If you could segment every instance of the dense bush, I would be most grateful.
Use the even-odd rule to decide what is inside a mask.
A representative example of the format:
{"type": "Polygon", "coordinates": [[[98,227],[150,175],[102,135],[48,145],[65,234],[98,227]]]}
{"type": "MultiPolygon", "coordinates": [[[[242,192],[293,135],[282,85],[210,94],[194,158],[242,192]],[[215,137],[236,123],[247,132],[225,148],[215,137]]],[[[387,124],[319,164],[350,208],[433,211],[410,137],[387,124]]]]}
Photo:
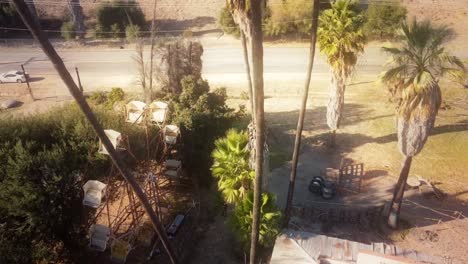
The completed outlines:
{"type": "Polygon", "coordinates": [[[218,22],[221,28],[226,34],[230,34],[236,36],[240,36],[240,30],[236,23],[235,22],[230,12],[228,7],[227,6],[223,8],[222,8],[219,15],[218,22]]]}
{"type": "MultiPolygon", "coordinates": [[[[276,2],[266,8],[263,20],[263,32],[266,37],[281,37],[287,35],[293,35],[297,37],[303,37],[309,35],[312,24],[312,9],[313,5],[312,1],[304,0],[287,0],[289,1],[276,2]]],[[[239,36],[239,29],[227,7],[226,7],[221,10],[219,17],[219,23],[222,29],[225,33],[234,35],[235,36],[239,36]]]]}
{"type": "MultiPolygon", "coordinates": [[[[51,263],[59,258],[63,264],[69,255],[69,249],[73,248],[75,253],[85,252],[79,248],[86,246],[84,230],[80,227],[81,204],[80,197],[81,188],[84,181],[91,178],[99,179],[110,163],[108,159],[98,153],[98,138],[76,105],[72,104],[48,113],[21,118],[0,119],[0,175],[0,263],[51,263]]],[[[137,152],[144,144],[144,131],[124,123],[123,115],[111,111],[107,111],[95,106],[95,111],[104,128],[112,128],[129,136],[134,153],[143,158],[145,151],[137,152]]]]}
{"type": "Polygon", "coordinates": [[[75,26],[74,26],[73,22],[63,22],[61,28],[61,36],[66,40],[71,40],[75,38],[76,34],[75,30],[75,26]]]}
{"type": "Polygon", "coordinates": [[[93,38],[97,39],[101,39],[106,37],[105,31],[102,25],[98,24],[97,24],[93,30],[91,30],[91,34],[93,38]]]}
{"type": "Polygon", "coordinates": [[[405,20],[407,11],[406,9],[398,4],[396,1],[395,4],[389,5],[384,5],[377,3],[370,3],[370,4],[366,13],[366,23],[364,28],[366,35],[372,38],[377,39],[390,38],[394,38],[398,28],[400,28],[401,23],[405,20]]]}
{"type": "Polygon", "coordinates": [[[277,37],[290,34],[294,34],[298,37],[303,37],[309,35],[312,25],[312,14],[313,2],[306,0],[289,0],[273,5],[271,5],[265,17],[264,30],[266,36],[277,37]]]}
{"type": "Polygon", "coordinates": [[[119,25],[116,23],[112,25],[111,25],[110,29],[111,37],[114,38],[120,38],[121,34],[121,30],[119,25]]]}
{"type": "Polygon", "coordinates": [[[104,4],[97,9],[96,15],[97,25],[101,25],[104,31],[110,31],[112,25],[117,24],[120,29],[126,28],[129,25],[137,25],[141,28],[145,28],[146,24],[144,13],[142,12],[141,8],[137,6],[136,2],[132,1],[113,1],[111,5],[104,4]],[[131,4],[131,6],[128,5],[131,4]]]}
{"type": "Polygon", "coordinates": [[[10,3],[0,3],[0,25],[4,26],[5,27],[22,27],[24,26],[22,21],[20,17],[16,11],[14,6],[10,3]]]}
{"type": "Polygon", "coordinates": [[[194,174],[198,175],[203,183],[210,182],[209,169],[212,163],[211,152],[213,151],[215,139],[223,135],[227,129],[231,127],[231,122],[243,115],[243,113],[235,112],[226,105],[227,96],[225,89],[217,89],[210,93],[208,82],[201,79],[197,79],[192,76],[187,76],[182,79],[182,93],[179,95],[170,95],[172,117],[172,121],[180,126],[181,130],[184,147],[183,152],[185,164],[189,167],[194,174]]]}
{"type": "Polygon", "coordinates": [[[126,40],[129,42],[133,42],[140,37],[141,33],[140,31],[140,27],[137,25],[135,25],[131,24],[133,25],[129,25],[125,28],[126,40]]]}
{"type": "Polygon", "coordinates": [[[123,90],[121,88],[117,87],[113,87],[109,93],[103,92],[104,91],[99,91],[93,92],[89,98],[90,102],[91,102],[97,105],[101,105],[105,107],[107,109],[112,109],[116,103],[123,101],[125,98],[125,94],[123,90]]]}

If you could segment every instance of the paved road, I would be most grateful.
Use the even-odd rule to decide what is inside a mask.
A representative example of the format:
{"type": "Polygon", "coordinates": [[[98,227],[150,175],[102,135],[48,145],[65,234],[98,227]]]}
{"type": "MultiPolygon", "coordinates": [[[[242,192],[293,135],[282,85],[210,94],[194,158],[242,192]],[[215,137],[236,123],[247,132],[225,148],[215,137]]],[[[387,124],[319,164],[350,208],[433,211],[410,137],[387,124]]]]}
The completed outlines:
{"type": "MultiPolygon", "coordinates": [[[[59,53],[69,70],[74,73],[74,68],[79,67],[82,82],[86,91],[114,87],[121,87],[128,90],[137,89],[136,75],[136,65],[132,58],[135,53],[133,49],[88,49],[81,50],[60,50],[59,53]]],[[[308,59],[308,47],[285,47],[265,47],[264,65],[266,92],[283,93],[298,92],[303,85],[308,59]]],[[[203,75],[210,83],[212,87],[223,86],[229,87],[228,92],[235,94],[242,87],[246,87],[245,74],[241,49],[237,42],[230,42],[228,46],[223,43],[217,44],[215,40],[210,40],[205,46],[203,75]]],[[[19,68],[23,63],[33,79],[32,87],[45,95],[64,95],[69,94],[58,78],[52,65],[47,59],[40,49],[10,49],[0,49],[0,73],[19,68]]],[[[382,70],[387,57],[381,51],[379,46],[373,45],[367,48],[364,55],[360,58],[356,75],[360,77],[368,77],[374,79],[382,70]]],[[[329,78],[329,69],[323,57],[318,53],[314,67],[313,80],[322,80],[325,84],[329,78]]],[[[6,89],[4,84],[0,89],[6,89]]]]}

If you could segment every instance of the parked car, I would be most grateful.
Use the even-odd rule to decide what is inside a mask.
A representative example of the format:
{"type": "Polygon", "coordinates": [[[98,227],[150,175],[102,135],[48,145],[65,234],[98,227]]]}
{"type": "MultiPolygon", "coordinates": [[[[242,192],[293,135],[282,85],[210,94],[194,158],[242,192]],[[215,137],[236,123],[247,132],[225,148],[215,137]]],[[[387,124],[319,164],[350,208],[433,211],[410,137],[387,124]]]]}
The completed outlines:
{"type": "Polygon", "coordinates": [[[323,177],[319,176],[314,176],[309,185],[309,191],[320,196],[325,199],[331,199],[335,196],[336,192],[336,186],[333,182],[329,181],[326,181],[323,177]]]}
{"type": "Polygon", "coordinates": [[[0,75],[0,83],[10,83],[14,82],[21,83],[26,82],[26,78],[29,77],[28,73],[24,73],[21,71],[11,71],[0,75]]]}

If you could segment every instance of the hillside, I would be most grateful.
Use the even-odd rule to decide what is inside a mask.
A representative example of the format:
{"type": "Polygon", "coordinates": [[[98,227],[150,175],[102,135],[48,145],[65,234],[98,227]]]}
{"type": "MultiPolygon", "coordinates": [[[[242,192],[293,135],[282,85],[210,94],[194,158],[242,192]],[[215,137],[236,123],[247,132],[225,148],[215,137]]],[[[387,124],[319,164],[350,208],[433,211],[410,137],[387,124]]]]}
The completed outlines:
{"type": "MultiPolygon", "coordinates": [[[[205,29],[211,29],[216,27],[216,19],[220,10],[225,4],[224,0],[158,0],[156,16],[161,30],[174,30],[190,28],[205,29]]],[[[36,7],[40,17],[53,20],[62,20],[68,16],[68,9],[66,1],[52,1],[36,0],[36,7]]],[[[109,3],[109,1],[95,0],[81,0],[81,4],[88,23],[93,23],[93,19],[96,9],[103,3],[109,3]]],[[[135,0],[144,13],[147,20],[151,20],[153,12],[153,0],[135,0]]],[[[133,5],[131,2],[127,5],[133,5]]]]}
{"type": "MultiPolygon", "coordinates": [[[[159,23],[160,30],[181,30],[189,28],[199,29],[213,29],[217,27],[216,22],[220,9],[225,5],[225,0],[157,0],[157,19],[159,23]]],[[[438,24],[443,24],[453,28],[457,36],[454,47],[458,49],[465,49],[468,45],[468,34],[465,27],[468,23],[468,0],[401,0],[402,5],[407,6],[409,19],[429,19],[438,24]]],[[[56,0],[52,1],[37,0],[36,3],[38,11],[41,17],[50,19],[61,20],[68,16],[68,11],[66,1],[60,1],[56,0]]],[[[88,19],[88,24],[92,24],[95,11],[101,3],[109,3],[109,1],[95,0],[81,0],[85,15],[88,19]]],[[[147,20],[152,19],[152,14],[153,0],[136,0],[135,2],[139,5],[145,14],[147,20]]],[[[270,0],[269,3],[277,3],[283,0],[270,0]]]]}

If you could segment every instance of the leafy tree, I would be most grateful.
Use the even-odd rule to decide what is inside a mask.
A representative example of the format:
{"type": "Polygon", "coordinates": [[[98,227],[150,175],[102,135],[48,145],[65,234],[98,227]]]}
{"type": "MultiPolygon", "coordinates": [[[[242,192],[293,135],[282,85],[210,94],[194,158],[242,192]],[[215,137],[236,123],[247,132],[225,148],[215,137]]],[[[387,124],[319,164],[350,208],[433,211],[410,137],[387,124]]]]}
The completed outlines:
{"type": "Polygon", "coordinates": [[[179,125],[181,129],[182,140],[184,143],[183,147],[184,163],[191,169],[192,173],[201,177],[200,179],[203,185],[209,183],[210,179],[203,175],[209,175],[209,169],[212,163],[211,154],[214,148],[214,143],[215,139],[223,135],[230,126],[231,122],[237,119],[243,112],[237,113],[226,106],[227,95],[225,89],[216,89],[212,92],[209,91],[209,84],[204,80],[196,78],[190,75],[183,78],[181,82],[182,86],[182,91],[180,95],[174,94],[167,94],[171,102],[172,122],[179,125]]]}
{"type": "Polygon", "coordinates": [[[146,28],[146,22],[144,14],[140,7],[136,3],[135,1],[113,1],[111,5],[106,4],[99,7],[96,12],[96,19],[97,25],[101,25],[104,31],[109,31],[111,26],[115,24],[119,24],[119,28],[125,28],[130,25],[135,25],[141,28],[146,28]],[[130,2],[132,5],[128,6],[130,2]]]}
{"type": "Polygon", "coordinates": [[[64,22],[61,27],[61,33],[62,37],[66,40],[70,40],[74,39],[76,35],[75,28],[74,24],[71,22],[64,22]]]}
{"type": "Polygon", "coordinates": [[[407,12],[406,8],[401,6],[396,0],[395,3],[388,5],[383,5],[380,3],[371,2],[366,13],[366,22],[364,26],[364,31],[367,36],[374,38],[394,38],[397,31],[400,27],[402,22],[405,20],[407,12]]]}
{"type": "Polygon", "coordinates": [[[445,26],[438,27],[433,25],[428,21],[418,22],[414,20],[411,24],[403,23],[398,47],[387,47],[383,49],[393,57],[389,68],[382,76],[383,81],[389,85],[395,87],[400,95],[400,102],[397,109],[397,121],[398,147],[405,157],[398,181],[395,187],[388,223],[392,227],[397,228],[404,191],[412,160],[422,149],[435,122],[438,111],[442,101],[442,95],[438,80],[447,75],[457,79],[462,78],[466,71],[462,62],[456,57],[449,54],[445,49],[444,45],[451,35],[451,31],[445,26]]]}
{"type": "MultiPolygon", "coordinates": [[[[280,210],[276,205],[274,196],[268,192],[266,193],[262,193],[261,197],[260,216],[261,217],[259,231],[259,244],[265,247],[270,247],[274,244],[276,237],[280,232],[281,214],[280,210]]],[[[250,246],[250,236],[252,228],[253,208],[253,192],[248,192],[235,208],[231,223],[234,229],[238,238],[242,243],[246,251],[250,246]]]]}
{"type": "Polygon", "coordinates": [[[240,32],[239,28],[236,24],[230,12],[228,7],[227,6],[222,8],[219,15],[218,22],[221,27],[221,28],[226,34],[230,34],[236,36],[236,37],[240,36],[240,32]]]}
{"type": "Polygon", "coordinates": [[[354,0],[338,0],[332,4],[332,8],[325,11],[321,14],[319,19],[318,42],[320,50],[327,58],[327,62],[331,68],[332,78],[329,90],[329,98],[327,106],[327,124],[331,131],[331,145],[335,145],[335,139],[336,131],[340,125],[346,87],[346,83],[353,71],[360,53],[364,52],[365,39],[362,28],[364,22],[364,18],[358,6],[358,2],[354,0]]]}
{"type": "Polygon", "coordinates": [[[211,168],[212,174],[214,177],[218,178],[218,188],[222,193],[224,198],[227,203],[238,203],[244,196],[247,191],[251,190],[253,181],[255,174],[249,167],[249,158],[250,152],[247,146],[249,142],[248,135],[246,132],[240,132],[234,129],[232,129],[227,131],[226,136],[215,141],[215,149],[212,154],[214,162],[211,168]]]}
{"type": "Polygon", "coordinates": [[[130,24],[132,25],[128,25],[125,29],[126,39],[128,42],[133,42],[137,40],[140,36],[141,35],[140,28],[138,25],[136,25],[130,24]]]}

